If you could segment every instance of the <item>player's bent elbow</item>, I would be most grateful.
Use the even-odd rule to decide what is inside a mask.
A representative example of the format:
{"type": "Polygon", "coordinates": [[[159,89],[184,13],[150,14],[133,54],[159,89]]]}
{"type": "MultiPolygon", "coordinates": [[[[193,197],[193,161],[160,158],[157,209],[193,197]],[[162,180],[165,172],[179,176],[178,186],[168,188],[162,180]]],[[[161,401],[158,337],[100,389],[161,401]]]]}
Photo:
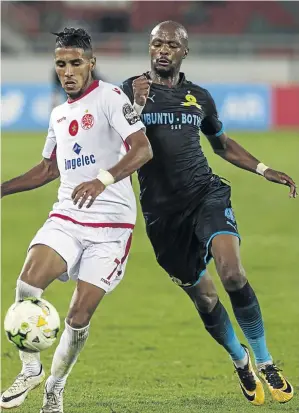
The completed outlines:
{"type": "Polygon", "coordinates": [[[153,157],[153,153],[152,148],[147,138],[146,139],[146,140],[138,145],[138,147],[136,147],[137,152],[137,156],[140,160],[142,165],[143,165],[150,161],[153,157]]]}
{"type": "Polygon", "coordinates": [[[153,157],[153,153],[152,148],[149,142],[148,142],[146,146],[145,146],[143,150],[144,152],[144,164],[150,161],[153,157]]]}
{"type": "Polygon", "coordinates": [[[45,159],[41,162],[42,166],[42,174],[45,182],[53,181],[53,180],[57,179],[60,175],[56,159],[51,160],[47,159],[45,159]]]}
{"type": "Polygon", "coordinates": [[[151,145],[149,141],[146,136],[146,138],[147,140],[145,148],[147,160],[147,162],[153,158],[153,153],[151,145]]]}
{"type": "Polygon", "coordinates": [[[135,149],[140,155],[144,162],[145,163],[152,159],[153,157],[153,153],[151,145],[148,138],[142,130],[139,131],[134,133],[129,136],[126,141],[129,145],[131,149],[135,149]]]}

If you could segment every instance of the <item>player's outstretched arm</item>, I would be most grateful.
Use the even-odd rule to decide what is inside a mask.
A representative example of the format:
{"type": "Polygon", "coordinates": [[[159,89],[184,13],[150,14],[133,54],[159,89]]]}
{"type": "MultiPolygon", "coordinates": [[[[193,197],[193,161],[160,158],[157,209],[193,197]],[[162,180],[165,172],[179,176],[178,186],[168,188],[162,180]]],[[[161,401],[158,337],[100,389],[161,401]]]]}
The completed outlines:
{"type": "Polygon", "coordinates": [[[42,186],[58,178],[60,174],[58,168],[56,158],[52,159],[44,159],[40,163],[24,174],[5,182],[1,186],[1,197],[12,194],[25,191],[31,190],[42,186]]]}
{"type": "Polygon", "coordinates": [[[222,158],[238,167],[251,172],[263,175],[268,180],[272,182],[288,186],[290,189],[289,196],[294,199],[297,195],[296,185],[292,178],[283,172],[274,170],[264,165],[239,144],[224,133],[219,136],[213,135],[207,137],[213,148],[215,153],[222,157],[222,158]]]}
{"type": "Polygon", "coordinates": [[[208,91],[206,91],[206,99],[205,116],[202,121],[201,126],[201,131],[206,135],[215,153],[222,157],[222,158],[238,167],[251,172],[263,175],[268,180],[272,182],[288,186],[290,188],[289,195],[292,199],[297,196],[296,185],[292,178],[290,178],[287,174],[272,169],[263,164],[235,141],[227,136],[223,131],[223,125],[219,119],[215,103],[212,97],[208,91]]]}

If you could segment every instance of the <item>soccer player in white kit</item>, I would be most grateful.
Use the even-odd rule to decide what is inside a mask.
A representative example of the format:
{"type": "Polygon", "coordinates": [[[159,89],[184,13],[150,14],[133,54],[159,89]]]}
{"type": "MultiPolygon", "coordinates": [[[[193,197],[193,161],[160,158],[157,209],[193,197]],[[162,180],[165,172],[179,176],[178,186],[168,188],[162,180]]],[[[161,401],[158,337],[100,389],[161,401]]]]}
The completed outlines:
{"type": "MultiPolygon", "coordinates": [[[[83,29],[66,29],[62,33],[56,33],[55,63],[57,73],[69,99],[52,111],[41,163],[23,175],[2,184],[2,196],[33,189],[44,185],[60,176],[61,183],[58,194],[58,201],[54,206],[44,226],[39,230],[29,246],[28,254],[16,286],[16,301],[33,296],[39,298],[47,286],[57,278],[65,281],[70,278],[78,281],[65,322],[65,328],[53,358],[51,373],[45,384],[43,407],[40,413],[63,413],[63,392],[67,377],[87,339],[91,317],[105,294],[113,290],[123,277],[129,251],[136,215],[136,203],[130,179],[131,174],[152,158],[152,151],[144,130],[144,126],[124,93],[118,88],[110,84],[92,79],[92,72],[95,66],[90,37],[83,29]]],[[[1,408],[17,407],[23,403],[29,391],[41,383],[45,376],[39,353],[28,354],[20,351],[22,370],[11,387],[1,395],[1,408]]]]}

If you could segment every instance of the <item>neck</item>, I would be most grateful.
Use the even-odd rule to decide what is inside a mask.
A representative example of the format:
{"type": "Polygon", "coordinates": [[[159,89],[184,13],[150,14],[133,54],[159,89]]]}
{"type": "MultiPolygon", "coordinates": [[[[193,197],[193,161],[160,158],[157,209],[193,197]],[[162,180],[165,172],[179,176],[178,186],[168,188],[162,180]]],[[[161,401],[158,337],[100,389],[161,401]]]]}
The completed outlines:
{"type": "Polygon", "coordinates": [[[70,101],[75,100],[81,97],[94,81],[94,79],[90,76],[87,81],[84,87],[75,95],[69,96],[71,95],[67,95],[69,100],[70,101]]]}
{"type": "Polygon", "coordinates": [[[169,75],[170,76],[164,77],[163,77],[152,69],[150,73],[150,76],[153,82],[154,83],[155,83],[167,86],[171,88],[171,87],[176,86],[179,82],[180,76],[179,71],[169,75]]]}

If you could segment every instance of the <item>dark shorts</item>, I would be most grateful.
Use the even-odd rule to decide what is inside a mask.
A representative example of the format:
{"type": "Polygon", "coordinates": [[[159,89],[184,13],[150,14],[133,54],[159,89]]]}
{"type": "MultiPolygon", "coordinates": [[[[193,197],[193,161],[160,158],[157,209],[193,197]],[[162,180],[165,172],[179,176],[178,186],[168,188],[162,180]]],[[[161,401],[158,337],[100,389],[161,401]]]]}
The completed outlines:
{"type": "Polygon", "coordinates": [[[212,257],[210,248],[212,239],[217,235],[222,234],[230,234],[240,238],[230,199],[231,192],[230,187],[226,184],[221,182],[210,188],[207,194],[193,207],[179,213],[171,214],[164,216],[159,216],[156,214],[145,214],[146,226],[147,233],[155,252],[156,258],[160,266],[167,272],[174,282],[183,287],[188,287],[193,285],[200,281],[201,276],[205,273],[206,267],[212,257]]]}

